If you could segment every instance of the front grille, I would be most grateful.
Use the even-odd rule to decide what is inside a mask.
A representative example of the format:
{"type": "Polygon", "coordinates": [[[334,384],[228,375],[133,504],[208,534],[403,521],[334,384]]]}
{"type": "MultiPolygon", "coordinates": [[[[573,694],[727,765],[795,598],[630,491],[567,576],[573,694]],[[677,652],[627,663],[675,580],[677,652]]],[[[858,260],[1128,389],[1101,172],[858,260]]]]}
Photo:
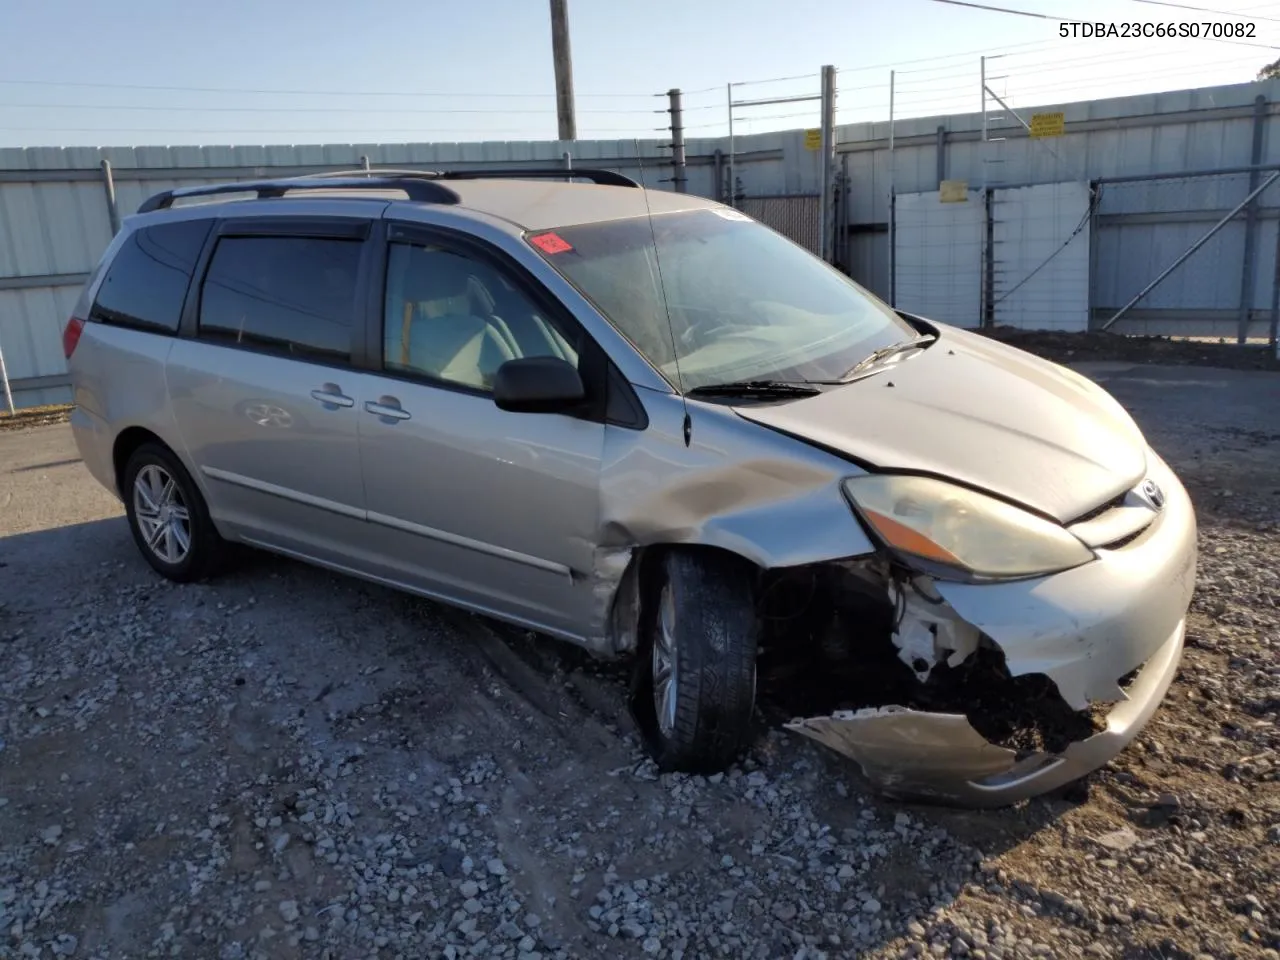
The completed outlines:
{"type": "Polygon", "coordinates": [[[1070,526],[1089,521],[1097,518],[1109,511],[1124,505],[1128,493],[1123,493],[1117,496],[1069,522],[1066,526],[1070,526]]]}
{"type": "Polygon", "coordinates": [[[1109,543],[1099,545],[1099,549],[1115,550],[1120,549],[1133,543],[1145,533],[1150,527],[1143,527],[1143,528],[1109,543]]]}

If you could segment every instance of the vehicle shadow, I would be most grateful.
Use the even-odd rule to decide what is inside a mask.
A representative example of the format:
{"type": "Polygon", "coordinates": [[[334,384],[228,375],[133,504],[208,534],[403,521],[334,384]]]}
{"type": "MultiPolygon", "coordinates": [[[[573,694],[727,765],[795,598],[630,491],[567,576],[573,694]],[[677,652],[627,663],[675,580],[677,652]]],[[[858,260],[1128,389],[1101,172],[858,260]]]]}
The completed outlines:
{"type": "MultiPolygon", "coordinates": [[[[601,664],[573,646],[253,550],[239,551],[233,569],[206,585],[169,591],[136,551],[124,519],[119,517],[0,538],[0,648],[21,630],[24,644],[55,644],[78,607],[105,593],[159,586],[166,607],[228,608],[218,617],[262,617],[257,658],[288,664],[309,686],[298,702],[319,713],[337,709],[343,696],[351,699],[349,712],[361,715],[386,692],[357,686],[388,676],[412,685],[431,669],[441,671],[439,687],[455,689],[482,674],[486,682],[463,688],[477,706],[439,706],[468,718],[469,750],[494,751],[504,768],[520,768],[529,804],[571,793],[580,804],[562,809],[554,830],[595,829],[590,822],[604,808],[633,803],[636,823],[621,822],[607,841],[628,852],[616,860],[619,875],[630,881],[667,875],[709,892],[725,882],[720,858],[733,856],[781,907],[739,919],[742,938],[771,947],[769,955],[792,956],[804,938],[829,929],[819,907],[842,914],[836,929],[862,928],[858,949],[866,952],[900,942],[909,923],[954,902],[967,883],[998,884],[997,873],[980,866],[1047,830],[1078,804],[1085,791],[1001,810],[975,811],[893,802],[874,793],[853,763],[797,735],[765,726],[746,755],[724,779],[656,774],[637,758],[637,741],[627,712],[628,666],[601,664]],[[674,813],[663,826],[679,839],[673,850],[646,849],[643,811],[661,804],[674,813]],[[330,630],[332,610],[345,605],[360,608],[349,616],[367,627],[347,642],[330,630]],[[526,704],[536,719],[517,728],[494,719],[494,704],[526,704]],[[556,762],[529,765],[515,734],[556,762]],[[380,672],[367,676],[355,669],[346,642],[380,672]],[[305,649],[325,668],[311,670],[298,653],[305,649]],[[689,814],[676,819],[674,811],[687,802],[689,814]],[[248,601],[253,613],[235,613],[248,601]]],[[[389,741],[364,763],[402,770],[424,744],[439,759],[445,720],[429,712],[397,719],[402,738],[389,741]]],[[[565,890],[577,865],[540,859],[554,835],[537,836],[537,821],[529,817],[508,846],[527,849],[528,866],[565,890]]],[[[597,877],[576,903],[562,894],[563,923],[578,930],[584,944],[629,956],[617,941],[585,928],[600,882],[597,877]]],[[[390,721],[390,710],[367,714],[366,725],[390,721]]],[[[89,746],[65,743],[71,755],[89,746]]]]}

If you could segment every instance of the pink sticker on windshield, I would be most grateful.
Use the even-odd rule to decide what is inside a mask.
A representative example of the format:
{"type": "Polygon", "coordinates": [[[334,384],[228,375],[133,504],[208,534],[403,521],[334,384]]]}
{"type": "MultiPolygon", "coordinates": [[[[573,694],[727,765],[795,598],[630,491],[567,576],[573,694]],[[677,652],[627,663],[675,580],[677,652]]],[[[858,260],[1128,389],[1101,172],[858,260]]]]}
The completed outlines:
{"type": "Polygon", "coordinates": [[[548,232],[529,237],[529,242],[543,252],[550,255],[570,251],[574,248],[566,241],[554,232],[548,232]]]}

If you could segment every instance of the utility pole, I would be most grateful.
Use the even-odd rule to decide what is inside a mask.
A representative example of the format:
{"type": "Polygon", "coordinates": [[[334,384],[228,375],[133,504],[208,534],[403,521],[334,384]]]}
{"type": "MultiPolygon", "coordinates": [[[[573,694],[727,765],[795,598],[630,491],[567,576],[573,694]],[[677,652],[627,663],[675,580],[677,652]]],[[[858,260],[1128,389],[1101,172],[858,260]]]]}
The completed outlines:
{"type": "Polygon", "coordinates": [[[835,117],[836,79],[834,66],[824,65],[821,69],[821,171],[822,191],[820,204],[822,225],[821,255],[823,259],[831,263],[834,259],[834,243],[836,228],[833,198],[836,151],[834,123],[835,117]]]}
{"type": "Polygon", "coordinates": [[[572,67],[567,8],[567,0],[550,0],[553,55],[555,75],[558,124],[558,136],[561,141],[576,141],[576,126],[573,91],[572,67]]]}
{"type": "Polygon", "coordinates": [[[682,113],[682,96],[680,88],[673,88],[668,91],[673,172],[672,179],[676,193],[686,193],[686,154],[682,113]]]}

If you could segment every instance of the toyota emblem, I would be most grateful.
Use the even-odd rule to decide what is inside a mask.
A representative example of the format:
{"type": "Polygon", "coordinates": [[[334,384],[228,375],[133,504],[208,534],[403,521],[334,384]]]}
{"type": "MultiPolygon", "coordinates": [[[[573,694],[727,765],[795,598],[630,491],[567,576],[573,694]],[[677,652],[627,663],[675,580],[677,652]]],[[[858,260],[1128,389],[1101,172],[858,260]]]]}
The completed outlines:
{"type": "Polygon", "coordinates": [[[1163,491],[1160,487],[1154,480],[1148,479],[1142,484],[1142,491],[1156,510],[1161,510],[1165,504],[1165,495],[1163,491]]]}

